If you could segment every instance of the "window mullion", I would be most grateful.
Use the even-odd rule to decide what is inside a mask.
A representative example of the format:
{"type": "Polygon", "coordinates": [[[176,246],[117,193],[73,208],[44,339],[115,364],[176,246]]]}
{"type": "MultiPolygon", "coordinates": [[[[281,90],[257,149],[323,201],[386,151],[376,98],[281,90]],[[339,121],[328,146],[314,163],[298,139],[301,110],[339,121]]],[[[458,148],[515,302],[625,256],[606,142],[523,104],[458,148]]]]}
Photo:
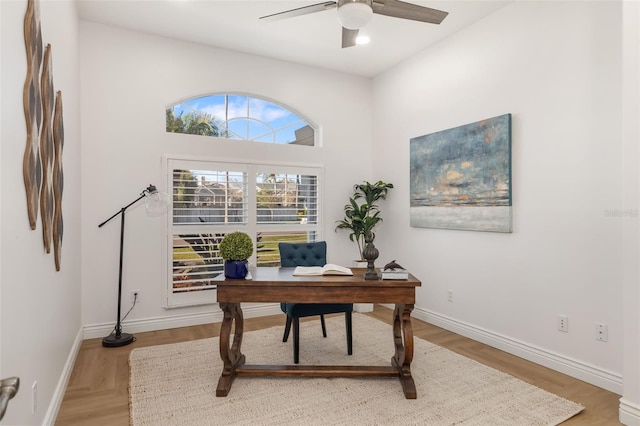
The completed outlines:
{"type": "MultiPolygon", "coordinates": [[[[257,186],[256,171],[255,165],[249,165],[247,169],[247,192],[246,196],[247,204],[247,213],[248,233],[256,244],[256,238],[258,230],[257,225],[257,201],[256,190],[257,186]]],[[[254,265],[256,264],[256,251],[255,249],[250,263],[254,265]]]]}

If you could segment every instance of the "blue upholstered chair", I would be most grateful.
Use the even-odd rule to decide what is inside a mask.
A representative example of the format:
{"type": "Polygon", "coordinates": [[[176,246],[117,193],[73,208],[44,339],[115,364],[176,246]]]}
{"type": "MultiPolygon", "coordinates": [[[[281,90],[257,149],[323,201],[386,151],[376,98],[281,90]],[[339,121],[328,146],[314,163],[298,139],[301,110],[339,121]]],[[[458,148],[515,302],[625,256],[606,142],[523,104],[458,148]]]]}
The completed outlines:
{"type": "MultiPolygon", "coordinates": [[[[287,315],[283,341],[287,341],[293,324],[294,352],[294,363],[299,363],[299,318],[320,315],[323,336],[327,337],[324,315],[345,312],[345,318],[348,354],[352,355],[352,319],[353,303],[281,303],[281,309],[287,315]]],[[[311,243],[279,243],[279,249],[282,267],[309,266],[324,266],[326,262],[326,241],[311,243]]]]}

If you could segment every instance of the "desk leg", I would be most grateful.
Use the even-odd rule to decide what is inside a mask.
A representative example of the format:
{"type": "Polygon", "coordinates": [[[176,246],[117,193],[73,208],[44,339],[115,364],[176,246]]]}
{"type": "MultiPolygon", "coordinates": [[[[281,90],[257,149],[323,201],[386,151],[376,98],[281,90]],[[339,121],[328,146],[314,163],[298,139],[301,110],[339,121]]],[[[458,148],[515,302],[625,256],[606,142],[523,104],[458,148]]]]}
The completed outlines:
{"type": "Polygon", "coordinates": [[[243,326],[244,324],[242,311],[239,303],[230,303],[220,302],[219,305],[223,312],[223,320],[221,325],[219,342],[220,350],[220,355],[223,362],[223,370],[219,380],[216,392],[216,397],[227,396],[229,392],[236,375],[236,368],[245,363],[245,357],[241,352],[241,346],[243,334],[243,326]],[[233,339],[233,343],[230,347],[230,337],[232,326],[235,320],[235,330],[233,339]]]}
{"type": "Polygon", "coordinates": [[[417,399],[417,394],[414,381],[411,375],[410,367],[413,357],[414,346],[412,325],[411,320],[411,312],[413,309],[413,304],[396,304],[393,320],[393,333],[395,348],[395,354],[391,360],[392,365],[398,370],[399,376],[406,399],[417,399]]]}

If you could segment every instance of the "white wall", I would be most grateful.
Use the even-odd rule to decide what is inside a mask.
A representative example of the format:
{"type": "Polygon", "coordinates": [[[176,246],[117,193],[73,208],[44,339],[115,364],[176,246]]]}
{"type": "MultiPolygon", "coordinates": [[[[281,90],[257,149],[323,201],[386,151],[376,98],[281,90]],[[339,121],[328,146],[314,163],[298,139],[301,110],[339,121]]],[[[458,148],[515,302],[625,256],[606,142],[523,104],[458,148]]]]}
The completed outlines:
{"type": "Polygon", "coordinates": [[[617,2],[516,2],[374,79],[374,173],[397,184],[386,211],[385,224],[378,234],[377,245],[424,280],[418,294],[415,315],[621,393],[622,389],[622,217],[610,217],[606,212],[622,212],[621,67],[621,5],[617,2]],[[513,119],[513,233],[508,234],[414,228],[409,227],[409,138],[511,112],[513,119]],[[609,342],[595,341],[595,322],[608,324],[609,342]],[[569,316],[569,333],[556,331],[557,314],[569,316]],[[454,303],[447,302],[447,290],[454,291],[454,303]]]}
{"type": "MultiPolygon", "coordinates": [[[[623,222],[623,231],[624,258],[623,277],[624,283],[622,308],[624,315],[624,356],[623,360],[624,382],[623,396],[620,401],[620,421],[629,425],[640,425],[640,270],[639,263],[640,229],[638,225],[638,214],[625,216],[623,222]]],[[[625,209],[638,212],[640,196],[640,175],[638,169],[640,158],[639,144],[640,138],[640,59],[640,2],[623,2],[623,9],[623,129],[624,153],[623,168],[624,172],[623,183],[625,209]]]]}
{"type": "Polygon", "coordinates": [[[10,403],[3,424],[34,425],[53,420],[62,395],[55,392],[66,378],[63,373],[73,360],[68,359],[73,347],[81,342],[80,296],[80,167],[78,53],[78,24],[74,3],[67,1],[41,1],[40,12],[43,42],[52,44],[53,79],[55,90],[62,90],[64,115],[64,149],[63,154],[64,180],[63,206],[64,228],[61,271],[56,272],[52,254],[44,254],[41,223],[34,232],[29,227],[22,174],[23,155],[26,142],[25,119],[23,109],[23,87],[26,75],[26,57],[23,27],[27,1],[0,1],[1,19],[1,113],[0,174],[2,201],[0,215],[0,290],[2,294],[0,309],[1,334],[0,365],[0,377],[19,376],[21,380],[20,391],[10,403]],[[32,414],[32,384],[37,381],[37,410],[32,414]]]}
{"type": "MultiPolygon", "coordinates": [[[[116,317],[119,222],[115,221],[100,229],[96,226],[132,200],[151,182],[164,191],[166,179],[161,172],[161,157],[165,154],[183,154],[211,159],[259,160],[267,157],[266,150],[279,149],[281,161],[324,165],[326,178],[324,212],[327,225],[324,235],[329,244],[329,259],[355,258],[356,251],[345,235],[334,233],[332,223],[341,218],[342,208],[351,193],[353,184],[371,177],[371,82],[365,79],[303,66],[143,34],[87,22],[81,22],[81,59],[83,164],[82,181],[83,210],[82,237],[84,252],[82,278],[83,324],[98,330],[104,323],[113,326],[116,317]],[[165,133],[165,108],[183,99],[216,92],[241,92],[271,99],[288,106],[321,126],[323,148],[280,146],[215,140],[196,136],[189,137],[165,133]]],[[[162,218],[146,218],[142,208],[128,210],[125,244],[125,263],[123,283],[124,309],[128,309],[130,290],[141,289],[141,301],[129,315],[128,322],[148,324],[163,318],[196,317],[219,311],[217,305],[166,310],[161,307],[163,283],[162,218]]],[[[205,316],[204,321],[213,321],[214,315],[205,316]]]]}

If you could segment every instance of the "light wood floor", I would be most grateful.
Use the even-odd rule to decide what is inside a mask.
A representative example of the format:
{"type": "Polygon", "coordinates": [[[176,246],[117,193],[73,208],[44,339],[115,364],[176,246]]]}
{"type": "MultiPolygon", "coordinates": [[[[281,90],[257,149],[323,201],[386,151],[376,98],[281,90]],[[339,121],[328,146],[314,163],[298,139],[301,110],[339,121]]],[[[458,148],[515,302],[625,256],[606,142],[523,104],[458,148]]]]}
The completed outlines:
{"type": "MultiPolygon", "coordinates": [[[[135,348],[219,336],[220,323],[136,334],[137,342],[121,348],[102,348],[100,339],[93,339],[84,341],[79,352],[56,423],[57,426],[76,425],[103,425],[116,426],[129,424],[128,397],[128,357],[131,350],[135,348]]],[[[543,389],[579,403],[587,408],[563,424],[569,426],[599,425],[603,426],[618,425],[618,405],[620,396],[586,383],[429,324],[413,319],[414,335],[519,378],[543,389]]],[[[276,326],[284,326],[284,316],[278,315],[245,320],[245,332],[276,326]]],[[[377,306],[369,315],[390,324],[392,314],[391,310],[377,306]]]]}

